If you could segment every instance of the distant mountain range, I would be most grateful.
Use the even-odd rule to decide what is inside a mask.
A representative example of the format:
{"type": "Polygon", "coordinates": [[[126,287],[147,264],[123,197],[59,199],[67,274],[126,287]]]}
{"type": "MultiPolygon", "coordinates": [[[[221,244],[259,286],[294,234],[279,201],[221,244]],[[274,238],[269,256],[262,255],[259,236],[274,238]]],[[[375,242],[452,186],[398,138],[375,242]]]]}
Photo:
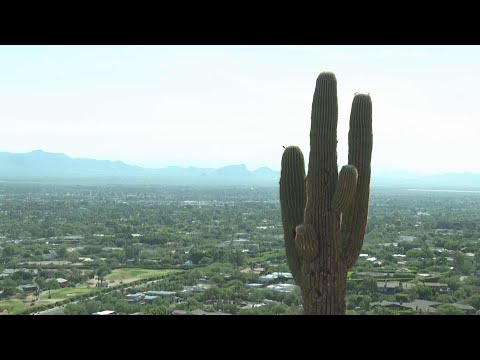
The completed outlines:
{"type": "MultiPolygon", "coordinates": [[[[261,167],[251,172],[244,164],[226,166],[217,169],[190,167],[185,168],[173,166],[159,169],[145,168],[126,164],[120,161],[112,161],[81,158],[72,158],[62,153],[52,153],[37,150],[27,153],[16,153],[0,152],[0,181],[70,182],[84,183],[88,182],[103,183],[152,184],[179,185],[243,185],[278,186],[280,173],[267,167],[261,167]]],[[[385,172],[374,172],[371,183],[373,187],[428,188],[436,189],[445,188],[451,189],[460,188],[480,189],[480,174],[472,173],[451,173],[432,175],[427,176],[410,172],[395,171],[385,172]]]]}
{"type": "Polygon", "coordinates": [[[126,164],[120,161],[112,161],[78,158],[72,158],[62,153],[52,153],[36,150],[28,153],[16,153],[0,152],[0,180],[17,180],[56,181],[75,180],[83,182],[87,180],[93,180],[103,182],[128,183],[150,183],[190,185],[188,184],[200,184],[253,185],[262,185],[267,186],[278,184],[279,173],[266,167],[262,167],[254,171],[249,171],[244,164],[227,166],[216,169],[212,168],[203,168],[189,167],[185,168],[173,166],[159,169],[145,168],[126,164]]]}

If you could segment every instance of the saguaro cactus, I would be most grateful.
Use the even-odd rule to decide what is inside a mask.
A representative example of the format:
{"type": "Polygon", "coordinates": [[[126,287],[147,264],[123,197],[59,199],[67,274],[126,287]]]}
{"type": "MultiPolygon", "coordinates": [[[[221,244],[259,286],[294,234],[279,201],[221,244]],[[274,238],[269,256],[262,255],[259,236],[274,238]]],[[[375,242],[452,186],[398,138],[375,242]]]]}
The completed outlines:
{"type": "Polygon", "coordinates": [[[337,82],[334,74],[330,72],[323,72],[318,77],[312,104],[308,176],[305,177],[305,168],[303,154],[297,146],[289,146],[284,151],[281,164],[280,193],[281,213],[283,225],[287,260],[295,280],[302,290],[304,314],[344,314],[346,309],[346,284],[347,270],[353,266],[360,253],[366,228],[370,187],[372,140],[372,103],[369,94],[356,94],[353,100],[350,118],[348,165],[343,166],[339,175],[337,165],[337,121],[338,115],[337,92],[337,82]]]}

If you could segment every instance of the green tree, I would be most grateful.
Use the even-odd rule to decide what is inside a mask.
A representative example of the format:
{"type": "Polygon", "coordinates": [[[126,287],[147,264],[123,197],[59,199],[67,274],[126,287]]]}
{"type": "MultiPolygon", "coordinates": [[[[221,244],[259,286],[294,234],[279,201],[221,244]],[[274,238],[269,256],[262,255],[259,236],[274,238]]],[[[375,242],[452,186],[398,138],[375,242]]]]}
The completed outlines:
{"type": "Polygon", "coordinates": [[[66,315],[86,315],[87,313],[87,311],[85,305],[80,303],[70,303],[65,306],[64,313],[66,315]]]}
{"type": "Polygon", "coordinates": [[[229,313],[235,315],[237,314],[239,310],[237,306],[238,305],[232,304],[225,304],[223,308],[224,311],[229,313]]]}
{"type": "Polygon", "coordinates": [[[437,314],[444,315],[464,315],[464,311],[457,307],[453,305],[448,304],[444,304],[437,307],[437,314]]]}
{"type": "Polygon", "coordinates": [[[374,278],[366,278],[357,286],[357,290],[362,291],[362,290],[370,294],[374,294],[374,293],[378,292],[377,280],[374,278]]]}
{"type": "Polygon", "coordinates": [[[446,294],[441,294],[439,295],[438,295],[435,301],[443,303],[453,303],[455,302],[455,298],[453,296],[446,294]]]}
{"type": "Polygon", "coordinates": [[[56,249],[56,253],[58,257],[62,259],[66,258],[68,252],[67,251],[67,247],[65,245],[61,245],[56,249]]]}
{"type": "Polygon", "coordinates": [[[228,254],[228,261],[236,266],[240,267],[241,266],[245,264],[246,260],[245,254],[244,254],[240,251],[232,251],[232,252],[228,254]]]}
{"type": "Polygon", "coordinates": [[[472,296],[467,300],[467,302],[468,304],[474,307],[478,310],[480,310],[480,294],[476,294],[472,296]]]}
{"type": "Polygon", "coordinates": [[[158,306],[152,307],[145,311],[144,314],[145,315],[168,315],[168,307],[164,305],[160,305],[158,306]]]}
{"type": "Polygon", "coordinates": [[[127,314],[130,312],[131,306],[126,300],[122,299],[120,300],[119,300],[115,303],[114,310],[117,314],[127,314]]]}
{"type": "Polygon", "coordinates": [[[46,286],[48,287],[49,293],[48,298],[51,299],[51,289],[55,289],[59,288],[59,285],[56,279],[48,279],[46,282],[46,286]]]}
{"type": "Polygon", "coordinates": [[[39,289],[40,290],[45,288],[46,287],[47,279],[46,281],[45,277],[40,276],[36,276],[35,279],[35,283],[38,285],[39,289]]]}
{"type": "Polygon", "coordinates": [[[193,297],[190,297],[186,300],[187,304],[187,309],[190,311],[201,308],[202,306],[202,304],[197,300],[193,297]]]}
{"type": "Polygon", "coordinates": [[[418,248],[415,248],[411,249],[406,252],[406,256],[409,258],[419,258],[424,257],[424,252],[422,249],[418,248]]]}
{"type": "Polygon", "coordinates": [[[125,249],[125,255],[126,259],[131,259],[135,261],[137,260],[139,256],[140,250],[138,247],[133,244],[128,244],[130,245],[126,245],[124,251],[125,249]]]}
{"type": "Polygon", "coordinates": [[[288,309],[288,307],[283,304],[276,304],[271,307],[271,312],[269,313],[276,315],[281,315],[286,313],[288,309]]]}
{"type": "Polygon", "coordinates": [[[373,315],[392,315],[393,313],[392,311],[385,307],[381,306],[375,306],[373,309],[373,315]]]}
{"type": "Polygon", "coordinates": [[[394,295],[396,296],[395,297],[397,302],[409,302],[410,300],[410,298],[408,294],[402,293],[398,293],[394,295]]]}
{"type": "Polygon", "coordinates": [[[102,265],[96,270],[97,280],[98,280],[97,285],[99,287],[103,287],[103,285],[104,277],[110,273],[111,273],[111,269],[106,265],[102,265]]]}
{"type": "Polygon", "coordinates": [[[46,236],[48,238],[54,237],[56,236],[56,232],[54,228],[51,227],[47,229],[46,236]]]}
{"type": "Polygon", "coordinates": [[[80,254],[76,251],[72,251],[67,254],[67,259],[73,263],[75,263],[79,261],[79,258],[80,254]]]}
{"type": "Polygon", "coordinates": [[[369,295],[359,295],[357,299],[358,306],[363,310],[369,310],[372,299],[369,295]]]}
{"type": "Polygon", "coordinates": [[[200,265],[204,266],[209,265],[213,263],[213,259],[210,257],[204,257],[200,260],[199,265],[200,265]]]}
{"type": "Polygon", "coordinates": [[[10,244],[7,244],[3,247],[2,256],[4,263],[8,262],[16,253],[16,248],[14,245],[10,244]]]}
{"type": "Polygon", "coordinates": [[[417,285],[414,289],[416,293],[418,298],[424,300],[430,300],[433,294],[433,291],[431,287],[422,285],[417,285]]]}
{"type": "Polygon", "coordinates": [[[99,312],[102,306],[102,304],[100,301],[96,300],[88,300],[85,304],[86,313],[90,315],[96,312],[99,312]]]}

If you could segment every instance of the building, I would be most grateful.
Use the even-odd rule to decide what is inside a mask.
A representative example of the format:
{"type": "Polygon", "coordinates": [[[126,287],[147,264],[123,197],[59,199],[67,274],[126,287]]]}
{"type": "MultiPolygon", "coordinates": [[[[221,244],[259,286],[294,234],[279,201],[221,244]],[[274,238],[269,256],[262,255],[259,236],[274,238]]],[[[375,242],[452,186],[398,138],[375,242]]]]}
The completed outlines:
{"type": "Polygon", "coordinates": [[[282,281],[293,280],[293,276],[291,273],[287,272],[273,272],[272,275],[276,277],[276,280],[282,281]]]}
{"type": "Polygon", "coordinates": [[[134,294],[129,294],[125,296],[128,303],[129,302],[138,302],[144,299],[145,295],[142,293],[136,293],[134,294]]]}
{"type": "Polygon", "coordinates": [[[146,293],[145,291],[145,296],[153,296],[158,297],[158,296],[162,297],[166,297],[173,296],[177,293],[174,291],[147,291],[146,293]]]}
{"type": "Polygon", "coordinates": [[[259,282],[264,283],[282,282],[283,281],[293,280],[293,277],[291,273],[287,272],[273,272],[273,273],[266,275],[261,276],[258,278],[259,282]]]}
{"type": "Polygon", "coordinates": [[[148,303],[149,303],[158,298],[158,296],[153,296],[145,295],[144,297],[144,301],[148,303]]]}
{"type": "Polygon", "coordinates": [[[57,278],[56,280],[58,283],[60,288],[66,288],[68,285],[68,280],[61,278],[57,278]]]}
{"type": "Polygon", "coordinates": [[[261,288],[265,285],[264,284],[256,283],[249,283],[244,285],[246,286],[244,287],[249,288],[261,288]]]}
{"type": "Polygon", "coordinates": [[[385,278],[389,277],[389,275],[388,273],[376,272],[357,272],[359,273],[354,273],[354,277],[364,277],[381,278],[385,278]]]}
{"type": "Polygon", "coordinates": [[[105,310],[103,311],[98,312],[91,314],[94,315],[112,315],[116,312],[112,310],[105,310]]]}
{"type": "Polygon", "coordinates": [[[430,287],[440,292],[449,292],[450,290],[450,288],[448,286],[448,284],[440,283],[436,283],[422,282],[418,285],[426,286],[430,287]]]}
{"type": "Polygon", "coordinates": [[[198,309],[197,309],[190,312],[189,312],[185,310],[174,310],[172,313],[172,315],[231,315],[230,313],[220,312],[208,312],[198,309]]]}
{"type": "Polygon", "coordinates": [[[403,290],[404,289],[410,289],[414,287],[415,285],[414,283],[402,282],[390,281],[386,281],[384,282],[377,282],[377,286],[378,290],[379,291],[385,294],[394,294],[403,290]]]}
{"type": "Polygon", "coordinates": [[[24,292],[34,292],[38,290],[38,286],[34,284],[27,284],[25,285],[20,285],[15,288],[18,290],[24,292]]]}
{"type": "Polygon", "coordinates": [[[451,305],[453,305],[462,310],[468,315],[472,315],[476,313],[476,309],[472,306],[463,304],[455,303],[451,305]]]}
{"type": "MultiPolygon", "coordinates": [[[[380,306],[388,308],[392,310],[413,310],[418,312],[427,313],[433,313],[437,312],[437,307],[444,304],[437,302],[424,300],[420,300],[416,299],[411,302],[394,302],[386,301],[369,303],[371,307],[380,306]]],[[[474,307],[467,305],[455,303],[447,305],[452,305],[462,310],[467,314],[474,314],[476,310],[474,307]]]]}
{"type": "Polygon", "coordinates": [[[258,278],[259,282],[264,283],[271,283],[275,281],[276,279],[276,277],[274,275],[270,274],[261,276],[258,278]]]}
{"type": "Polygon", "coordinates": [[[274,285],[270,285],[266,287],[269,289],[270,289],[275,292],[291,293],[292,292],[296,289],[296,285],[290,284],[276,284],[274,285]]]}

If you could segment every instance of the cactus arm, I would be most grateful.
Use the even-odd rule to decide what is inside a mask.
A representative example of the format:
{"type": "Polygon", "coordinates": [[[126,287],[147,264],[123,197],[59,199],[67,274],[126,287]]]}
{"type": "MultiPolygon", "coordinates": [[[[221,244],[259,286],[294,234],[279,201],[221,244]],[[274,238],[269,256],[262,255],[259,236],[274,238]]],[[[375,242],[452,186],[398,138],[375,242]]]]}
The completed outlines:
{"type": "Polygon", "coordinates": [[[344,212],[348,208],[352,202],[355,196],[358,176],[358,172],[356,168],[352,165],[346,165],[341,168],[338,180],[335,193],[332,202],[332,208],[335,212],[340,213],[344,212]]]}
{"type": "Polygon", "coordinates": [[[343,215],[343,220],[341,232],[343,249],[342,254],[348,268],[352,267],[357,259],[363,244],[364,235],[366,230],[370,189],[371,163],[371,157],[373,141],[372,128],[372,104],[370,96],[365,94],[357,94],[353,100],[350,119],[349,142],[349,151],[348,160],[349,164],[355,166],[358,171],[357,190],[351,205],[343,215]]]}
{"type": "Polygon", "coordinates": [[[296,227],[296,231],[295,244],[299,255],[307,262],[311,262],[317,257],[318,253],[318,242],[317,237],[313,228],[310,224],[301,224],[296,227]]]}
{"type": "Polygon", "coordinates": [[[284,151],[281,164],[280,189],[280,194],[281,214],[284,232],[284,237],[287,260],[295,280],[299,283],[301,282],[301,259],[298,254],[295,245],[296,227],[303,222],[304,210],[306,202],[305,177],[305,167],[303,154],[298,146],[289,146],[284,151]]]}
{"type": "Polygon", "coordinates": [[[326,228],[328,220],[322,215],[326,214],[330,207],[338,175],[336,145],[337,147],[337,121],[338,115],[337,84],[336,79],[334,74],[330,72],[323,72],[318,76],[312,103],[310,142],[310,149],[308,169],[307,194],[307,202],[305,210],[305,219],[304,223],[313,225],[317,235],[321,235],[322,229],[326,228]]]}

